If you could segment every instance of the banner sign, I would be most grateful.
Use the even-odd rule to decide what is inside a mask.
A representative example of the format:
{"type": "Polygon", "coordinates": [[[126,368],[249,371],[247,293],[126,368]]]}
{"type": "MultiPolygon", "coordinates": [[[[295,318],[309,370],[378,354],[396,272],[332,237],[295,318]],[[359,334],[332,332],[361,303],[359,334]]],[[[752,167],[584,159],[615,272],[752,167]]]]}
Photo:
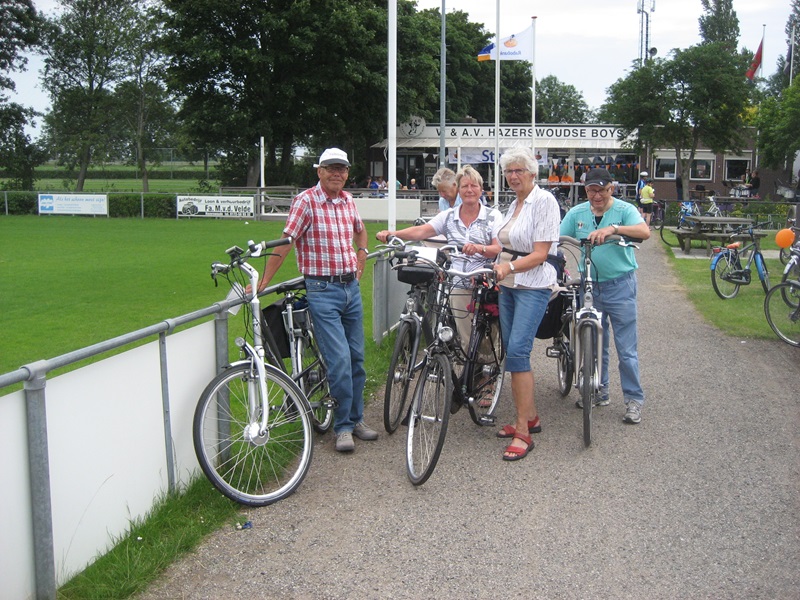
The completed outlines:
{"type": "MultiPolygon", "coordinates": [[[[485,149],[463,148],[459,150],[450,148],[448,151],[448,162],[451,164],[478,164],[485,163],[492,164],[495,162],[494,149],[485,149]]],[[[547,166],[548,162],[548,149],[536,150],[536,158],[541,166],[547,166]]],[[[501,150],[501,157],[504,152],[501,150]]]]}
{"type": "MultiPolygon", "coordinates": [[[[617,141],[619,130],[619,126],[599,125],[537,125],[535,129],[529,126],[502,126],[498,127],[482,125],[459,125],[457,126],[447,126],[444,131],[446,140],[481,140],[490,141],[499,138],[501,147],[504,146],[503,139],[517,140],[522,139],[577,140],[588,142],[594,142],[600,140],[611,142],[617,141]]],[[[434,126],[427,125],[418,131],[414,137],[425,137],[435,139],[439,139],[441,128],[434,126]]],[[[410,136],[400,128],[398,137],[406,138],[410,136]]]]}
{"type": "Polygon", "coordinates": [[[77,194],[38,194],[38,204],[39,214],[96,215],[108,216],[108,197],[104,194],[85,195],[77,194]]]}
{"type": "Polygon", "coordinates": [[[253,217],[255,196],[177,196],[177,217],[185,216],[194,217],[223,217],[234,218],[253,217]]]}

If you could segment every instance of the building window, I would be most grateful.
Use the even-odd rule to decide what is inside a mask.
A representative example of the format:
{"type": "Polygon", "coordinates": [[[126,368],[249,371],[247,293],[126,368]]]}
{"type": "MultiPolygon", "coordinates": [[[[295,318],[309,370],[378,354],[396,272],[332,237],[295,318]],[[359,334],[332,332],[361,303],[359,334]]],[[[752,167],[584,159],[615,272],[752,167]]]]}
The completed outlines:
{"type": "Polygon", "coordinates": [[[690,179],[697,180],[709,181],[713,179],[712,161],[704,159],[695,159],[692,163],[690,171],[690,179]]]}
{"type": "Polygon", "coordinates": [[[743,159],[726,159],[725,164],[724,179],[727,180],[740,181],[745,173],[750,167],[750,161],[743,159]]]}
{"type": "Polygon", "coordinates": [[[663,179],[674,180],[676,175],[676,160],[673,158],[657,158],[655,162],[655,168],[654,179],[663,179]]]}

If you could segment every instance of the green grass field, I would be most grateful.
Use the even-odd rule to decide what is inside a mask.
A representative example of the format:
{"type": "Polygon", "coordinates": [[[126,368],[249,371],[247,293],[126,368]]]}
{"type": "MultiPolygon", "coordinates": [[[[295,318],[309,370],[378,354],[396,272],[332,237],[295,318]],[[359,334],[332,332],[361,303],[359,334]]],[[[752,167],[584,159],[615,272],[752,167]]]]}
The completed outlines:
{"type": "MultiPolygon", "coordinates": [[[[116,219],[58,216],[0,216],[0,297],[3,301],[0,323],[3,333],[0,373],[9,372],[38,359],[50,358],[206,307],[225,297],[228,291],[224,280],[216,288],[210,277],[210,263],[227,258],[224,250],[233,245],[244,246],[249,239],[272,239],[280,237],[283,223],[195,219],[190,220],[116,219]]],[[[368,268],[362,284],[366,331],[371,332],[372,306],[372,273],[368,268]]],[[[380,351],[368,339],[368,352],[379,362],[370,367],[369,374],[384,372],[387,350],[380,351]]],[[[298,276],[293,253],[275,277],[275,282],[298,276]]],[[[242,320],[231,318],[231,331],[238,331],[242,320]]],[[[382,224],[368,224],[371,239],[382,224]]],[[[376,386],[378,381],[372,376],[367,385],[376,386]]]]}

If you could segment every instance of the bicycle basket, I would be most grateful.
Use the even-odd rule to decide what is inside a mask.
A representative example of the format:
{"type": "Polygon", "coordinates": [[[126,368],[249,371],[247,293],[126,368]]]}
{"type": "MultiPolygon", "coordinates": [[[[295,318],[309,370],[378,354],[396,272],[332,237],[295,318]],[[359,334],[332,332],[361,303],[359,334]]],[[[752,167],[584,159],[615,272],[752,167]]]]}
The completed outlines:
{"type": "Polygon", "coordinates": [[[291,356],[289,346],[288,336],[284,327],[283,313],[286,303],[286,298],[282,298],[262,309],[262,333],[265,338],[272,340],[279,353],[281,358],[288,358],[291,356]]]}
{"type": "MultiPolygon", "coordinates": [[[[421,262],[411,264],[405,263],[398,266],[397,271],[398,281],[412,285],[422,285],[431,283],[434,280],[436,273],[430,265],[425,264],[421,262]]],[[[421,247],[414,249],[422,256],[432,259],[436,258],[437,264],[441,264],[442,260],[436,248],[421,247]]]]}

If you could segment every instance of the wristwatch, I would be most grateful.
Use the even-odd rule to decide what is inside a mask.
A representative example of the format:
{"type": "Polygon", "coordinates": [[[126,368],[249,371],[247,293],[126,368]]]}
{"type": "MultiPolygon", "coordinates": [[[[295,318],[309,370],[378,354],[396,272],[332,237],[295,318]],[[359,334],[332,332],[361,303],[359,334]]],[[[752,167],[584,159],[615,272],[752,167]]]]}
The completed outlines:
{"type": "Polygon", "coordinates": [[[619,225],[615,224],[613,224],[611,225],[614,230],[614,233],[617,234],[618,234],[619,230],[619,225]]]}
{"type": "Polygon", "coordinates": [[[515,268],[513,262],[509,262],[509,265],[511,272],[515,272],[515,268]]]}
{"type": "Polygon", "coordinates": [[[363,251],[368,254],[369,254],[368,248],[364,247],[359,247],[358,246],[357,251],[363,251]]]}

